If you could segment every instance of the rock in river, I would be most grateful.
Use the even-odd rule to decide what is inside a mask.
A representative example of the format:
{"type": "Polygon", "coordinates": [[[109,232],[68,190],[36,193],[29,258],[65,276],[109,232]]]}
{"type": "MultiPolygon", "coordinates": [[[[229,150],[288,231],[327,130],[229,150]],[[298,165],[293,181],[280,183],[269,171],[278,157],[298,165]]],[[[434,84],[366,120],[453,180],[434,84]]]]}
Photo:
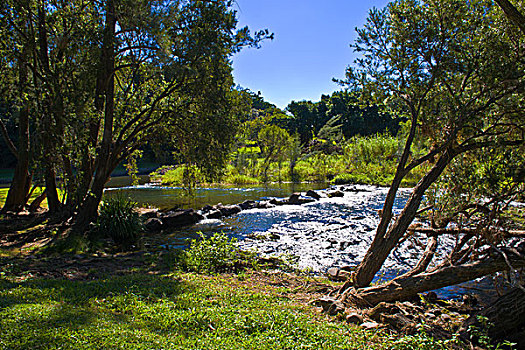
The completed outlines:
{"type": "Polygon", "coordinates": [[[168,212],[160,217],[162,223],[165,228],[175,228],[194,224],[205,218],[192,209],[185,210],[181,209],[180,210],[168,212]]]}

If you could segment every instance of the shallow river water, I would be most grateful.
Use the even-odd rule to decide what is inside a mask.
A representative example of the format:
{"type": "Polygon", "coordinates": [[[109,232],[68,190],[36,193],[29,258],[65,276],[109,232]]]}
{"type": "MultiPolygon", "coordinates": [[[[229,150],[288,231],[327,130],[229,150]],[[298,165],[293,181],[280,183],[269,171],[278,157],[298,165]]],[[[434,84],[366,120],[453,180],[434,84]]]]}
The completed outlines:
{"type": "MultiPolygon", "coordinates": [[[[264,255],[289,256],[295,259],[299,267],[321,273],[331,267],[356,266],[363,258],[374,236],[379,219],[378,210],[382,208],[388,188],[372,186],[351,186],[353,190],[344,192],[344,197],[334,198],[322,198],[318,201],[302,205],[286,205],[268,209],[250,209],[220,220],[212,219],[203,221],[193,226],[177,230],[168,235],[170,248],[182,248],[188,246],[188,239],[198,237],[198,231],[210,236],[215,232],[223,232],[238,239],[239,246],[245,249],[254,249],[264,255]]],[[[296,191],[305,191],[313,188],[322,194],[324,185],[305,185],[292,187],[285,185],[264,188],[256,186],[245,188],[234,187],[209,189],[198,189],[196,199],[180,201],[181,189],[156,187],[150,185],[107,190],[106,195],[113,195],[118,192],[123,192],[137,201],[165,208],[179,206],[199,208],[206,204],[228,204],[239,203],[247,199],[264,200],[276,197],[285,197],[296,191]]],[[[407,270],[417,262],[423,249],[417,245],[426,242],[426,237],[420,237],[420,243],[415,240],[407,240],[390,255],[377,279],[391,279],[397,274],[407,270]]],[[[488,287],[474,282],[459,288],[452,287],[440,291],[443,296],[452,297],[465,293],[465,289],[484,289],[488,287]]],[[[404,205],[410,193],[410,189],[400,189],[394,205],[394,214],[398,214],[404,205]]],[[[448,251],[453,240],[441,238],[439,243],[440,251],[448,251]]],[[[439,253],[434,260],[440,261],[439,253]]]]}

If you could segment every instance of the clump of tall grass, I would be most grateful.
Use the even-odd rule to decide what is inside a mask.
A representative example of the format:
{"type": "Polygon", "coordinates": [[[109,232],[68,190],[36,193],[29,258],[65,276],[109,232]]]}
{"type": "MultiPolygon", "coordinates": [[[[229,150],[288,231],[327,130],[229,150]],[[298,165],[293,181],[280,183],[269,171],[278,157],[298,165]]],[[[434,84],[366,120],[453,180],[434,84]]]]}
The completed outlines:
{"type": "Polygon", "coordinates": [[[347,142],[343,147],[344,156],[347,161],[358,163],[368,163],[375,162],[397,160],[397,154],[400,147],[400,141],[396,138],[388,134],[378,134],[378,135],[363,137],[354,137],[347,142]]]}
{"type": "Polygon", "coordinates": [[[127,198],[118,195],[107,199],[102,202],[99,208],[99,216],[97,222],[97,231],[100,236],[112,238],[116,245],[123,249],[129,249],[138,243],[144,231],[143,224],[139,215],[135,209],[136,203],[127,198]]]}
{"type": "Polygon", "coordinates": [[[256,255],[251,252],[241,250],[236,244],[236,238],[229,239],[227,235],[223,233],[215,233],[212,237],[207,237],[200,233],[200,239],[191,240],[190,248],[185,251],[182,256],[182,261],[184,266],[187,270],[202,273],[209,273],[230,272],[244,269],[245,267],[254,265],[256,260],[256,255]]]}

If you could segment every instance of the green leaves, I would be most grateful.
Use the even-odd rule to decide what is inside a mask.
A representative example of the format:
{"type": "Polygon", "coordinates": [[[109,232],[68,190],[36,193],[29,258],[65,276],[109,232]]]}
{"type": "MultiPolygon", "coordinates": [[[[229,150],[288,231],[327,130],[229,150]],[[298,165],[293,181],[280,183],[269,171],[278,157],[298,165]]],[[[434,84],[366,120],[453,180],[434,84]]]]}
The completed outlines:
{"type": "Polygon", "coordinates": [[[117,246],[124,249],[129,249],[136,245],[142,236],[144,229],[140,216],[135,209],[137,204],[130,200],[121,196],[116,196],[108,199],[101,203],[99,210],[99,215],[97,225],[98,234],[103,236],[112,238],[117,246]]]}

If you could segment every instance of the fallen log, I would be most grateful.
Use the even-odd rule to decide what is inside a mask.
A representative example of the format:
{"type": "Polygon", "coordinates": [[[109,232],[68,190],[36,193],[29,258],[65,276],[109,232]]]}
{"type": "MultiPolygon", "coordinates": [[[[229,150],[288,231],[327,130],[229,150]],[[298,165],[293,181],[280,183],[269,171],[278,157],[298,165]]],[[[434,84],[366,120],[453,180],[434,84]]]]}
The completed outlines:
{"type": "MultiPolygon", "coordinates": [[[[395,301],[408,300],[414,297],[419,293],[459,284],[492,274],[500,271],[509,270],[509,266],[505,258],[500,255],[496,255],[482,260],[455,266],[445,266],[429,272],[406,276],[400,276],[384,284],[358,289],[348,289],[342,293],[341,297],[343,301],[347,301],[361,305],[372,306],[384,301],[389,302],[395,301]]],[[[514,268],[525,267],[525,259],[509,256],[508,259],[514,268]]]]}

